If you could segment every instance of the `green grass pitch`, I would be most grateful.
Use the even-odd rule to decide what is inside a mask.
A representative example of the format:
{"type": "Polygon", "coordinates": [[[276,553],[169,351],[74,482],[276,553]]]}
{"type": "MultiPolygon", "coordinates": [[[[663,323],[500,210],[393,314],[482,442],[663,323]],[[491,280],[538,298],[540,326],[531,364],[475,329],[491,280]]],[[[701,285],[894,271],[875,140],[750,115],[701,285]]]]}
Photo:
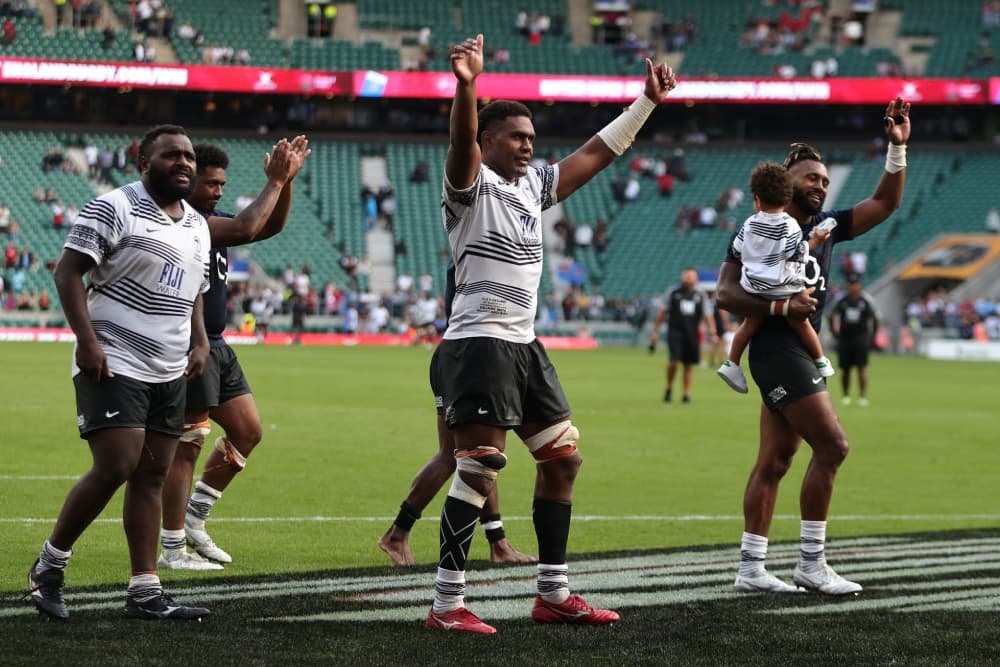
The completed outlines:
{"type": "MultiPolygon", "coordinates": [[[[241,347],[237,350],[255,392],[264,424],[264,438],[245,470],[217,504],[209,524],[213,537],[236,558],[221,575],[229,583],[336,572],[395,573],[374,543],[388,525],[416,472],[436,449],[434,411],[427,380],[428,352],[420,348],[241,347]]],[[[603,349],[593,352],[551,352],[580,427],[584,464],[577,484],[569,562],[590,556],[716,545],[729,548],[734,569],[738,555],[742,491],[756,452],[759,396],[732,393],[709,369],[696,369],[692,404],[662,403],[664,357],[636,349],[603,349]]],[[[837,407],[852,447],[838,480],[828,530],[835,564],[838,541],[858,537],[996,529],[999,522],[1000,452],[996,435],[997,365],[875,357],[870,370],[872,407],[837,407]]],[[[447,662],[446,656],[468,656],[468,662],[609,661],[613,664],[674,659],[696,664],[783,662],[762,647],[768,636],[800,646],[798,656],[808,658],[811,634],[778,634],[785,622],[763,624],[754,640],[744,638],[743,610],[773,603],[742,599],[720,611],[708,603],[654,607],[630,628],[627,617],[613,632],[631,643],[618,648],[577,628],[536,628],[520,622],[493,656],[475,652],[475,641],[419,631],[414,623],[337,625],[267,626],[275,654],[260,653],[260,663],[335,663],[331,650],[362,665],[404,655],[403,662],[447,662]],[[650,641],[664,624],[691,631],[685,640],[671,631],[650,641]],[[318,631],[329,636],[311,648],[301,643],[318,631]],[[708,626],[722,634],[717,641],[698,637],[708,626]]],[[[72,480],[90,466],[88,448],[76,433],[68,344],[0,344],[4,391],[0,407],[0,612],[27,603],[14,601],[25,588],[25,572],[47,535],[72,480]]],[[[940,616],[892,625],[892,633],[840,657],[873,664],[898,658],[909,664],[962,664],[997,634],[996,624],[978,616],[984,626],[970,643],[977,616],[958,615],[943,629],[940,616]],[[915,628],[923,623],[940,635],[937,643],[915,628]]],[[[66,578],[71,614],[79,589],[123,591],[129,573],[118,495],[78,543],[66,578]]],[[[217,647],[220,665],[241,660],[239,641],[230,645],[227,636],[250,619],[273,614],[254,606],[251,600],[215,606],[216,617],[198,626],[161,630],[123,620],[113,612],[90,612],[108,636],[137,634],[149,641],[217,647]]],[[[518,548],[535,550],[530,513],[533,464],[513,434],[508,440],[509,464],[499,480],[507,534],[518,548]]],[[[67,646],[89,646],[94,633],[79,630],[85,610],[59,628],[30,616],[0,617],[0,633],[11,638],[0,650],[0,663],[28,661],[29,653],[7,651],[56,632],[67,646]]],[[[771,543],[796,540],[798,487],[809,456],[805,444],[781,489],[771,543]]],[[[429,585],[436,557],[440,493],[413,530],[411,545],[429,585]]],[[[160,573],[168,589],[183,588],[196,603],[198,587],[220,581],[202,573],[160,573]]],[[[874,631],[863,613],[824,620],[825,633],[874,631]]],[[[158,663],[123,643],[110,654],[93,656],[93,661],[158,663]]],[[[476,535],[470,571],[484,564],[486,540],[476,535]]],[[[324,610],[281,603],[288,614],[324,610]]],[[[476,595],[489,595],[487,589],[470,590],[470,607],[476,595]]],[[[724,588],[732,574],[727,568],[718,581],[724,588]]],[[[839,399],[839,377],[833,377],[832,394],[839,399]]],[[[836,656],[817,647],[813,657],[836,656]]]]}

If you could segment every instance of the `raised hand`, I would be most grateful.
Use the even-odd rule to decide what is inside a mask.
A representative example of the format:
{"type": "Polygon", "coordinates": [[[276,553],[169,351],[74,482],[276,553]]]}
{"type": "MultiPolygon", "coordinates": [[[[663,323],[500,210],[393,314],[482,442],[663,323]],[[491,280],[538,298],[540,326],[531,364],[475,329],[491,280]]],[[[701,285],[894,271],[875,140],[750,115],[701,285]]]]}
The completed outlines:
{"type": "Polygon", "coordinates": [[[899,145],[907,143],[910,135],[911,126],[909,118],[910,107],[910,103],[902,101],[902,97],[897,97],[889,103],[886,109],[885,117],[886,133],[891,143],[899,145]]]}
{"type": "Polygon", "coordinates": [[[645,61],[647,72],[645,88],[645,94],[649,99],[658,104],[663,101],[666,97],[677,85],[676,79],[672,68],[662,63],[655,66],[648,57],[645,61]]]}
{"type": "Polygon", "coordinates": [[[293,151],[291,143],[286,139],[282,138],[273,147],[271,153],[265,154],[264,167],[265,173],[269,179],[283,183],[288,182],[298,170],[299,162],[293,151]]]}
{"type": "Polygon", "coordinates": [[[452,69],[459,82],[464,83],[472,83],[483,70],[483,34],[478,34],[476,38],[467,38],[462,43],[451,46],[449,53],[452,69]]]}

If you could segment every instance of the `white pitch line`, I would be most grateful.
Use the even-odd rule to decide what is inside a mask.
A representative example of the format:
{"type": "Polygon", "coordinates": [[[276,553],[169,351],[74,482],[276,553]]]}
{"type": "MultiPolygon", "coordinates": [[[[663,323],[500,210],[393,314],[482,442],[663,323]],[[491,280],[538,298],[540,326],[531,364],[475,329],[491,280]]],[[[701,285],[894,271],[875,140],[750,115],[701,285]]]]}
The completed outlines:
{"type": "MultiPolygon", "coordinates": [[[[293,517],[212,517],[212,523],[354,523],[391,522],[396,516],[295,516],[293,517]]],[[[694,522],[735,521],[743,519],[742,515],[581,515],[571,517],[574,522],[626,521],[631,522],[694,522]]],[[[909,515],[873,514],[871,515],[842,515],[829,517],[829,521],[931,521],[954,520],[977,520],[1000,521],[1000,514],[915,514],[909,515]]],[[[0,523],[48,523],[54,521],[56,517],[0,517],[0,523]]],[[[503,516],[504,521],[519,522],[532,520],[531,516],[503,516]]],[[[773,519],[784,521],[800,519],[799,515],[776,515],[773,519]]],[[[119,523],[121,518],[98,518],[93,523],[119,523]]],[[[429,517],[423,520],[429,522],[440,522],[439,517],[429,517]]]]}
{"type": "Polygon", "coordinates": [[[0,475],[0,481],[51,481],[56,480],[60,481],[69,480],[75,480],[79,479],[80,475],[0,475]]]}

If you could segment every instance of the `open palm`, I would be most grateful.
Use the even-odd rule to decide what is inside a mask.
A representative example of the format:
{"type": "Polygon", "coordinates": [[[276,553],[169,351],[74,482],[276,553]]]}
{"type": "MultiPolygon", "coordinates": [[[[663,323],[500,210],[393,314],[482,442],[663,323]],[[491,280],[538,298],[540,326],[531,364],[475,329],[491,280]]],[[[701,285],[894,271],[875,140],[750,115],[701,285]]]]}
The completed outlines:
{"type": "Polygon", "coordinates": [[[453,72],[459,81],[465,83],[473,81],[483,70],[483,35],[479,34],[476,38],[468,38],[461,43],[451,47],[449,53],[453,72]]]}

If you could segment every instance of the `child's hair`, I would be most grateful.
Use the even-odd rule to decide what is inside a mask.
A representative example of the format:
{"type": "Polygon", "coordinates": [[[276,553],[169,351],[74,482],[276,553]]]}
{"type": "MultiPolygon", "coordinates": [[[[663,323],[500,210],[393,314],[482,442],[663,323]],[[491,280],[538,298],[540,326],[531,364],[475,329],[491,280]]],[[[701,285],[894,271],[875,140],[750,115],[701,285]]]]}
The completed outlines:
{"type": "Polygon", "coordinates": [[[786,206],[792,199],[792,182],[788,170],[783,166],[773,162],[764,162],[755,167],[750,177],[750,193],[758,198],[762,207],[770,208],[786,206]]]}

